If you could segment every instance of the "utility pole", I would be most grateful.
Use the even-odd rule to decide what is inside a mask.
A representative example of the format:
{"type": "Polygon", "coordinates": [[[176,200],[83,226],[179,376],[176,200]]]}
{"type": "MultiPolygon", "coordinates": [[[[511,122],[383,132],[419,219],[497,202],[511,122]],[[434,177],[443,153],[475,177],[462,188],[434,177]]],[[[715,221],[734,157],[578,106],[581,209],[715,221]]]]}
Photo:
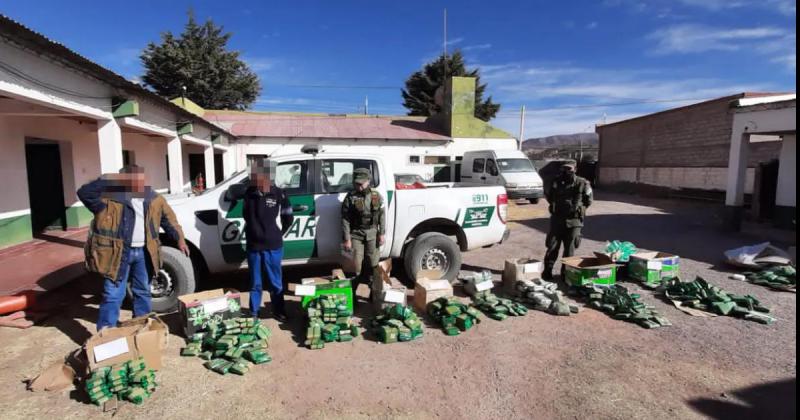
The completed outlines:
{"type": "Polygon", "coordinates": [[[525,113],[525,105],[521,105],[520,118],[519,138],[518,145],[518,150],[522,150],[522,143],[524,140],[524,135],[525,113]]]}
{"type": "Polygon", "coordinates": [[[368,96],[365,96],[364,110],[364,114],[367,115],[368,115],[368,96]]]}
{"type": "Polygon", "coordinates": [[[444,65],[444,80],[446,83],[447,77],[447,69],[448,71],[447,58],[447,11],[445,7],[443,17],[443,53],[444,61],[443,59],[444,65]]]}

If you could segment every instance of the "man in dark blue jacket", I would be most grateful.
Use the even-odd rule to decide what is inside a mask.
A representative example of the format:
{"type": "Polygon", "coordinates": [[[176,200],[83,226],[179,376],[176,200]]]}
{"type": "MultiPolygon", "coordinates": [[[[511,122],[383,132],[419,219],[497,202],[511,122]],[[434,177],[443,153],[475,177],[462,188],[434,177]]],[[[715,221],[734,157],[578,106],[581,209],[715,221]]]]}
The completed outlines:
{"type": "Polygon", "coordinates": [[[285,192],[273,184],[274,174],[274,166],[268,162],[254,165],[251,169],[250,178],[251,185],[245,192],[243,212],[245,223],[245,233],[251,285],[250,296],[250,309],[253,317],[258,317],[262,301],[262,278],[265,273],[269,281],[268,285],[273,315],[276,319],[283,322],[287,320],[285,308],[281,263],[283,256],[283,236],[290,227],[293,221],[292,207],[285,192]],[[277,222],[280,217],[280,228],[277,222]]]}

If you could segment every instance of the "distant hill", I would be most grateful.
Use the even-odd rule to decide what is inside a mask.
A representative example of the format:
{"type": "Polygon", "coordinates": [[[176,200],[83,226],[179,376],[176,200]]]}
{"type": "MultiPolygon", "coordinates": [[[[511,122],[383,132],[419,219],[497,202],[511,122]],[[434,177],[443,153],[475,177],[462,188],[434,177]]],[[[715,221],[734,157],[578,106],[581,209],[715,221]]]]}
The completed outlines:
{"type": "Polygon", "coordinates": [[[596,147],[599,145],[598,133],[575,133],[577,134],[557,135],[539,138],[533,138],[523,141],[522,150],[541,149],[553,149],[579,147],[582,145],[589,148],[596,147]]]}

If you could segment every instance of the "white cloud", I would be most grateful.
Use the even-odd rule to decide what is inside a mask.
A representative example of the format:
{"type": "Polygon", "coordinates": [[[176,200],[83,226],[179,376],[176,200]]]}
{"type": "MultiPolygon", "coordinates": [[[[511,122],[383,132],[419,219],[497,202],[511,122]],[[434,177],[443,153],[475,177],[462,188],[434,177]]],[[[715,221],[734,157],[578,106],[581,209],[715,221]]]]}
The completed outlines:
{"type": "Polygon", "coordinates": [[[760,84],[740,84],[712,78],[685,78],[678,74],[666,74],[660,70],[602,69],[578,67],[565,63],[518,63],[476,65],[481,69],[482,79],[489,84],[489,92],[496,102],[503,104],[501,112],[491,123],[513,134],[517,134],[519,123],[519,107],[523,104],[527,106],[526,125],[526,138],[591,131],[596,124],[605,118],[608,122],[616,121],[670,108],[745,91],[776,90],[772,86],[760,84]]]}
{"type": "Polygon", "coordinates": [[[673,13],[673,6],[679,5],[684,7],[684,9],[701,9],[712,12],[736,11],[747,8],[757,8],[778,13],[787,16],[796,16],[796,0],[678,0],[677,2],[672,0],[652,0],[648,1],[634,0],[604,0],[603,5],[607,7],[623,7],[637,13],[651,12],[655,10],[659,10],[657,16],[661,18],[666,17],[678,17],[682,16],[673,13]]]}
{"type": "Polygon", "coordinates": [[[485,43],[483,44],[469,45],[461,48],[462,51],[468,51],[477,50],[490,49],[493,45],[489,43],[485,43]]]}
{"type": "Polygon", "coordinates": [[[258,57],[246,56],[241,58],[250,68],[253,72],[258,73],[256,74],[265,72],[274,68],[278,61],[278,60],[272,58],[264,57],[258,57]]]}
{"type": "Polygon", "coordinates": [[[445,44],[449,46],[458,44],[464,41],[464,38],[462,37],[458,37],[450,39],[448,39],[445,44]]]}
{"type": "Polygon", "coordinates": [[[770,41],[781,38],[786,36],[787,32],[782,29],[768,26],[744,28],[723,28],[697,24],[679,24],[660,29],[650,34],[648,38],[656,42],[655,54],[683,53],[697,53],[709,51],[735,51],[748,47],[757,47],[759,42],[770,41]]]}

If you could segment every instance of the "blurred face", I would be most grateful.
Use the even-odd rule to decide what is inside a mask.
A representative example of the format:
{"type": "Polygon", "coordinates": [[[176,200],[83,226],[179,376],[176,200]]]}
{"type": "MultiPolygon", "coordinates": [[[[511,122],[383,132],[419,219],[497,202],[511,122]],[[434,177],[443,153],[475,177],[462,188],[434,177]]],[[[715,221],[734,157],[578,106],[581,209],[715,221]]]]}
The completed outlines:
{"type": "Polygon", "coordinates": [[[354,182],[354,186],[356,191],[358,192],[362,192],[368,189],[370,183],[368,179],[364,181],[358,182],[354,182]]]}
{"type": "Polygon", "coordinates": [[[251,174],[251,178],[253,185],[261,191],[266,192],[270,191],[271,180],[268,174],[264,172],[255,172],[251,174]]]}
{"type": "Polygon", "coordinates": [[[128,173],[112,174],[108,175],[108,179],[112,182],[112,186],[126,192],[141,193],[145,191],[145,176],[144,172],[139,172],[135,173],[128,173]]]}

